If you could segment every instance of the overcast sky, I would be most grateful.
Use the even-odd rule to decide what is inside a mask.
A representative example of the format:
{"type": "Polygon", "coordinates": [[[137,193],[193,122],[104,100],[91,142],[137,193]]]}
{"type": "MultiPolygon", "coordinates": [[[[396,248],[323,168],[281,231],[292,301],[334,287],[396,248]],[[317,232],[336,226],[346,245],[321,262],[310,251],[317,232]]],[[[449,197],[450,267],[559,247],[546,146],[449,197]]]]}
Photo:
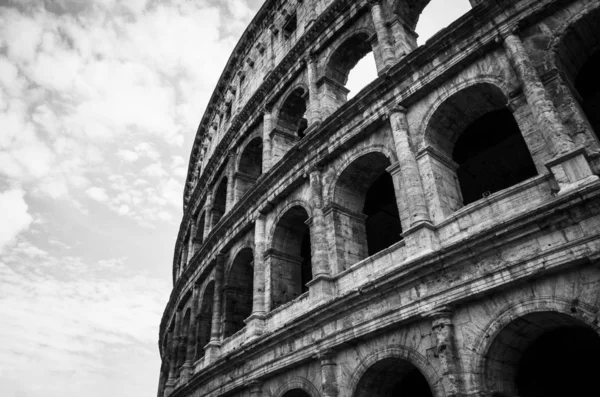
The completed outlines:
{"type": "MultiPolygon", "coordinates": [[[[193,137],[212,91],[234,45],[263,1],[259,0],[0,0],[0,397],[131,397],[155,395],[159,374],[158,327],[171,287],[171,268],[174,244],[182,212],[182,194],[193,137]]],[[[469,9],[468,0],[436,0],[427,8],[418,29],[422,41],[469,9]]]]}

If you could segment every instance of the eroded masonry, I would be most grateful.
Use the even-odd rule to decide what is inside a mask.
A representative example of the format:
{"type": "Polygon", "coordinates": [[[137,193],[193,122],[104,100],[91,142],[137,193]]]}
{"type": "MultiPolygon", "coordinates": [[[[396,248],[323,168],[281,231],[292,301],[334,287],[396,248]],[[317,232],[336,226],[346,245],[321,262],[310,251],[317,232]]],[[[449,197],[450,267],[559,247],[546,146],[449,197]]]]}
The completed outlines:
{"type": "Polygon", "coordinates": [[[162,362],[157,396],[308,397],[467,396],[592,396],[600,393],[595,377],[600,373],[600,144],[600,3],[596,0],[470,0],[473,9],[419,47],[414,28],[428,0],[266,0],[230,57],[201,121],[190,160],[181,227],[175,249],[172,293],[160,325],[159,344],[162,362]],[[350,100],[346,86],[350,70],[365,56],[373,56],[379,76],[350,100]]]}

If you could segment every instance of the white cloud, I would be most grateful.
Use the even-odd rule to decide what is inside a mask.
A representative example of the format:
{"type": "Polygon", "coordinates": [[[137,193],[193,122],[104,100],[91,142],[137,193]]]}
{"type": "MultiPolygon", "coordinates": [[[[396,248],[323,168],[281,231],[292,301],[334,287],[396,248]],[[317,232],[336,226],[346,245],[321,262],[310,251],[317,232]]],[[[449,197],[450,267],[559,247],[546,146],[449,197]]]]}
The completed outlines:
{"type": "Polygon", "coordinates": [[[0,221],[0,252],[2,252],[3,247],[17,236],[19,233],[28,228],[33,219],[28,210],[28,206],[24,199],[25,192],[21,189],[13,189],[0,193],[0,221]]]}
{"type": "Polygon", "coordinates": [[[100,202],[104,202],[108,200],[108,196],[104,188],[102,188],[94,186],[86,190],[86,194],[91,198],[95,200],[100,202]]]}

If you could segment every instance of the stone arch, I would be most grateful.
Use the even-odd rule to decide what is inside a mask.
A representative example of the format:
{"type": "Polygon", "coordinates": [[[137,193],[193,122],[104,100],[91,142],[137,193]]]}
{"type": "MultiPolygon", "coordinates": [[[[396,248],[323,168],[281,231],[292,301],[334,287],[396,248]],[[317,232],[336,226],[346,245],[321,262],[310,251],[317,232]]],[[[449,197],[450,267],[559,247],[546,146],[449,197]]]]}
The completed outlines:
{"type": "Polygon", "coordinates": [[[205,237],[204,232],[206,224],[206,210],[202,209],[199,214],[197,218],[196,227],[196,239],[198,246],[200,246],[204,240],[205,237]]]}
{"type": "Polygon", "coordinates": [[[235,189],[236,201],[245,194],[262,174],[263,158],[263,147],[262,137],[258,134],[254,134],[248,138],[241,150],[237,166],[235,189]]]}
{"type": "Polygon", "coordinates": [[[447,213],[514,185],[537,175],[537,170],[528,147],[515,118],[508,106],[508,99],[501,87],[495,84],[479,81],[461,89],[446,97],[432,112],[426,120],[424,135],[424,141],[431,154],[438,154],[428,157],[435,174],[447,183],[438,184],[441,195],[448,199],[447,213]],[[510,157],[506,156],[507,151],[511,153],[510,157]]]}
{"type": "Polygon", "coordinates": [[[365,377],[370,369],[378,363],[384,362],[384,360],[400,360],[410,365],[404,368],[412,370],[411,366],[418,370],[427,382],[432,393],[433,397],[441,397],[445,395],[440,377],[435,370],[429,363],[426,358],[415,350],[404,346],[395,345],[373,352],[360,361],[356,369],[350,378],[348,386],[351,397],[361,397],[360,383],[365,377]]]}
{"type": "Polygon", "coordinates": [[[187,350],[188,340],[190,336],[190,325],[192,321],[191,317],[192,315],[191,310],[192,309],[188,307],[185,311],[185,313],[181,321],[180,328],[180,342],[178,347],[177,360],[177,367],[180,368],[182,367],[186,360],[186,356],[187,350]]]}
{"type": "Polygon", "coordinates": [[[199,309],[196,321],[196,342],[195,361],[201,358],[205,355],[204,347],[209,343],[211,335],[212,329],[213,305],[215,289],[215,281],[212,279],[206,283],[200,292],[199,297],[200,300],[198,304],[199,309]]]}
{"type": "Polygon", "coordinates": [[[252,311],[253,293],[253,265],[254,257],[253,250],[249,247],[244,247],[238,250],[226,272],[225,283],[223,290],[224,314],[224,337],[229,337],[245,327],[244,320],[249,317],[252,311]]]}
{"type": "Polygon", "coordinates": [[[320,393],[317,387],[315,387],[312,382],[303,377],[295,376],[294,377],[286,378],[282,383],[276,390],[273,395],[273,397],[282,397],[290,391],[299,389],[306,393],[310,397],[320,397],[320,393]]]}
{"type": "Polygon", "coordinates": [[[369,38],[375,34],[374,29],[362,28],[354,29],[344,34],[337,40],[337,44],[331,51],[325,59],[323,75],[332,80],[338,85],[342,87],[346,85],[349,72],[363,57],[373,51],[369,38]]]}
{"type": "Polygon", "coordinates": [[[343,271],[355,263],[384,249],[400,241],[402,230],[400,219],[397,195],[392,176],[388,170],[392,164],[389,155],[375,148],[370,148],[356,153],[346,160],[339,169],[331,185],[331,200],[327,211],[334,225],[336,254],[338,270],[343,271]]]}
{"type": "Polygon", "coordinates": [[[311,216],[309,211],[310,207],[300,200],[294,200],[281,210],[270,232],[269,237],[268,249],[265,258],[270,264],[271,271],[270,290],[270,310],[291,301],[308,290],[307,284],[312,278],[312,256],[310,238],[310,232],[307,222],[311,216]]]}
{"type": "Polygon", "coordinates": [[[212,221],[211,229],[215,227],[225,213],[227,208],[228,184],[228,180],[227,176],[223,175],[218,181],[215,185],[216,186],[213,192],[212,215],[211,217],[212,221]]]}
{"type": "Polygon", "coordinates": [[[302,82],[292,86],[283,96],[277,108],[274,112],[275,120],[275,130],[281,135],[288,138],[284,143],[286,147],[292,145],[294,141],[303,137],[304,133],[308,126],[308,120],[307,115],[309,110],[308,97],[308,86],[302,82]]]}
{"type": "Polygon", "coordinates": [[[560,296],[544,296],[505,306],[495,313],[474,342],[473,347],[474,354],[471,363],[471,373],[475,374],[475,385],[478,390],[510,395],[516,395],[516,365],[523,356],[536,340],[548,333],[566,326],[590,329],[598,339],[598,349],[600,353],[600,328],[595,318],[596,308],[586,303],[560,296]],[[510,345],[508,349],[504,348],[506,340],[510,340],[510,345]]]}
{"type": "Polygon", "coordinates": [[[590,4],[582,10],[562,24],[547,47],[545,62],[545,66],[547,70],[557,69],[562,71],[568,86],[576,100],[575,107],[579,107],[579,112],[586,117],[584,121],[598,142],[600,139],[600,79],[597,75],[597,71],[600,67],[600,4],[590,4]]]}

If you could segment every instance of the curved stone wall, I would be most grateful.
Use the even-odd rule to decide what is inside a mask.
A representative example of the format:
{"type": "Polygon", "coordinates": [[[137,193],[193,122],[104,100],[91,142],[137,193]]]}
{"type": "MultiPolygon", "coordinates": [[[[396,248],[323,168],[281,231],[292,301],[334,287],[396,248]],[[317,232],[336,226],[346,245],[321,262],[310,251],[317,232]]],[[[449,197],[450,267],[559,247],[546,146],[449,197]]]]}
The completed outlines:
{"type": "MultiPolygon", "coordinates": [[[[600,146],[593,118],[595,82],[583,90],[578,72],[595,67],[600,39],[600,8],[595,1],[522,0],[516,2],[472,0],[472,10],[418,48],[414,28],[428,1],[416,0],[286,0],[266,1],[234,50],[201,121],[192,153],[184,199],[184,215],[176,244],[173,267],[174,288],[161,321],[159,340],[162,363],[158,395],[250,395],[254,397],[347,396],[404,394],[424,396],[495,395],[536,395],[540,387],[523,379],[537,379],[544,346],[560,337],[586,341],[592,351],[597,348],[600,236],[600,146]],[[368,53],[374,57],[379,76],[350,100],[346,86],[349,71],[368,53]],[[520,337],[526,331],[539,335],[543,342],[520,337]]],[[[585,368],[595,368],[582,348],[575,358],[585,368]]],[[[586,382],[570,379],[586,391],[586,382]]]]}

